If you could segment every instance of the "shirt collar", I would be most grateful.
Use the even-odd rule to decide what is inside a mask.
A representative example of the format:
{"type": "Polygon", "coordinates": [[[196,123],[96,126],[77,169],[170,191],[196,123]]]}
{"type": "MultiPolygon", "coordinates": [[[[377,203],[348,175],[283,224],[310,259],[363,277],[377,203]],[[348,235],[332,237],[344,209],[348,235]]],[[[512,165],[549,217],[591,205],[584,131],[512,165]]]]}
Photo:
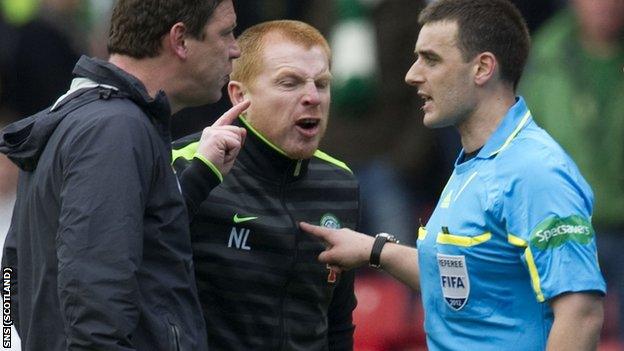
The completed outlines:
{"type": "Polygon", "coordinates": [[[509,110],[499,125],[497,129],[488,140],[479,154],[483,157],[491,157],[496,155],[505,149],[517,135],[532,119],[531,113],[522,97],[517,97],[516,102],[509,110]]]}
{"type": "MultiPolygon", "coordinates": [[[[490,137],[475,158],[481,158],[483,159],[493,157],[505,149],[522,129],[532,121],[532,117],[524,99],[520,96],[516,97],[516,102],[508,111],[493,134],[490,137]]],[[[455,164],[457,166],[459,165],[458,161],[463,159],[464,151],[463,148],[455,164]]]]}
{"type": "Polygon", "coordinates": [[[73,72],[74,76],[86,78],[93,82],[102,86],[110,86],[114,87],[123,94],[125,94],[132,100],[151,115],[168,125],[171,112],[169,103],[165,94],[161,89],[154,98],[149,95],[144,85],[140,80],[109,62],[94,58],[90,58],[83,55],[79,60],[74,68],[73,72]]]}
{"type": "Polygon", "coordinates": [[[244,146],[238,158],[241,162],[245,164],[246,168],[266,178],[278,181],[283,181],[290,182],[304,177],[307,172],[310,159],[299,160],[290,158],[284,151],[251,126],[243,116],[239,116],[239,123],[245,127],[248,131],[244,146]]]}

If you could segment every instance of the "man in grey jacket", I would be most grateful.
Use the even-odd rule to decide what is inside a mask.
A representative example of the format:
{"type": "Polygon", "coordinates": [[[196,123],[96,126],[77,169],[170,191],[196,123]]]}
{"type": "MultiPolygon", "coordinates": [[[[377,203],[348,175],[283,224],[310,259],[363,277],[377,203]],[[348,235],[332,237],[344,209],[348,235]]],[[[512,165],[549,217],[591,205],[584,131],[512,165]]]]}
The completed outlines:
{"type": "MultiPolygon", "coordinates": [[[[206,350],[205,330],[194,280],[187,212],[178,182],[171,166],[169,119],[171,114],[185,107],[214,102],[220,98],[220,89],[227,82],[232,60],[240,55],[233,33],[236,18],[231,0],[119,0],[113,11],[108,49],[111,55],[108,62],[84,57],[77,62],[71,89],[49,108],[7,127],[0,135],[0,150],[21,168],[15,210],[4,253],[3,267],[10,284],[10,317],[17,327],[24,350],[206,350]]],[[[204,131],[199,153],[223,174],[228,172],[245,136],[245,130],[228,125],[249,103],[241,103],[204,131]]],[[[182,183],[195,181],[182,178],[182,183]]]]}

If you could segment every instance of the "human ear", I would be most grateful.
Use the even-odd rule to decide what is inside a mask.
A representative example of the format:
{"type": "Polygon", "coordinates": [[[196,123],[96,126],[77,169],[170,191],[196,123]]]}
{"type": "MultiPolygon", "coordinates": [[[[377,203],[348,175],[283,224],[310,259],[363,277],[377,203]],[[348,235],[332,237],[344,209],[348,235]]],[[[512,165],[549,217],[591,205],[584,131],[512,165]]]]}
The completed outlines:
{"type": "Polygon", "coordinates": [[[498,64],[496,57],[490,52],[483,52],[478,55],[475,59],[474,72],[474,77],[476,85],[483,85],[490,81],[494,75],[496,71],[498,64]]]}
{"type": "Polygon", "coordinates": [[[227,89],[231,104],[235,105],[245,100],[246,100],[246,90],[243,83],[236,81],[229,81],[227,89]]]}
{"type": "Polygon", "coordinates": [[[183,22],[176,22],[171,28],[169,32],[165,36],[165,40],[172,53],[182,59],[186,59],[188,56],[188,52],[186,44],[186,33],[187,29],[183,22]]]}

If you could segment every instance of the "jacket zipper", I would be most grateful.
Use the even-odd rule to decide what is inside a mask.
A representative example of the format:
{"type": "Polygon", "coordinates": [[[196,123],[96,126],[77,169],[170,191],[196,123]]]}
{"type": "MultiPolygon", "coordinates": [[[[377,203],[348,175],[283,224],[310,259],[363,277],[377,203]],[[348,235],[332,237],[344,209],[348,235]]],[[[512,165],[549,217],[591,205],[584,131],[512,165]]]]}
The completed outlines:
{"type": "Polygon", "coordinates": [[[293,171],[293,176],[297,177],[298,176],[300,175],[302,162],[304,160],[297,160],[297,161],[294,172],[293,171]]]}
{"type": "MultiPolygon", "coordinates": [[[[285,201],[285,191],[288,183],[287,182],[289,173],[287,171],[283,177],[280,187],[280,201],[283,208],[288,215],[294,228],[295,238],[294,249],[293,264],[293,269],[296,264],[298,256],[298,236],[296,235],[298,228],[297,224],[287,207],[285,201]]],[[[292,275],[292,269],[283,288],[284,293],[281,298],[280,307],[280,344],[279,350],[285,350],[285,304],[287,293],[287,289],[290,284],[292,275]]],[[[298,176],[300,173],[302,160],[297,160],[293,174],[293,176],[298,176]]]]}

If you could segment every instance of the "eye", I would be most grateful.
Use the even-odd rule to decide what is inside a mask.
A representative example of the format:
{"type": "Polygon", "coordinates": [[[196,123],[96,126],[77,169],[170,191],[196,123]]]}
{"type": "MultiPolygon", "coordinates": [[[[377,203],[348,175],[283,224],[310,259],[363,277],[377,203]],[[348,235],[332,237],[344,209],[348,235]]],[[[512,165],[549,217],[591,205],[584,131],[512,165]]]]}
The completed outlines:
{"type": "Polygon", "coordinates": [[[296,83],[293,79],[284,79],[279,82],[279,85],[285,87],[293,87],[297,84],[296,83]]]}
{"type": "Polygon", "coordinates": [[[421,57],[426,65],[429,66],[435,66],[439,61],[438,57],[431,55],[422,55],[421,57]]]}
{"type": "Polygon", "coordinates": [[[291,89],[295,88],[300,84],[301,80],[295,77],[282,77],[277,80],[277,85],[282,88],[285,89],[291,89]]]}
{"type": "Polygon", "coordinates": [[[420,61],[424,63],[426,65],[430,67],[434,66],[439,62],[439,58],[438,57],[434,55],[423,54],[421,55],[416,55],[416,62],[420,61]]]}
{"type": "Polygon", "coordinates": [[[316,81],[315,84],[318,89],[325,89],[329,87],[330,85],[330,81],[328,80],[318,80],[320,81],[316,81]]]}
{"type": "Polygon", "coordinates": [[[434,59],[430,58],[425,58],[424,60],[426,65],[431,67],[436,65],[438,61],[434,59]]]}
{"type": "Polygon", "coordinates": [[[234,35],[234,31],[236,27],[235,25],[221,31],[221,36],[225,37],[232,36],[234,35]]]}

